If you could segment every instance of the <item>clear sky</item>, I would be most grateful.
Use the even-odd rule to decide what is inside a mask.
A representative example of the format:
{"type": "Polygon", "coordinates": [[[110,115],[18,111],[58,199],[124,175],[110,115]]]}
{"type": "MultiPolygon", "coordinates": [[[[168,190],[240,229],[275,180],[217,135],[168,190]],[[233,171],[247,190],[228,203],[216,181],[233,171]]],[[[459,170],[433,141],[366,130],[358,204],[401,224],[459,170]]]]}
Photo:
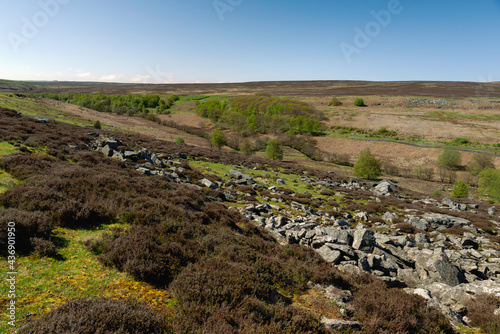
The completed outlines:
{"type": "Polygon", "coordinates": [[[236,82],[282,80],[425,80],[500,81],[500,0],[383,0],[323,0],[317,1],[225,0],[0,0],[0,79],[138,82],[236,82]]]}

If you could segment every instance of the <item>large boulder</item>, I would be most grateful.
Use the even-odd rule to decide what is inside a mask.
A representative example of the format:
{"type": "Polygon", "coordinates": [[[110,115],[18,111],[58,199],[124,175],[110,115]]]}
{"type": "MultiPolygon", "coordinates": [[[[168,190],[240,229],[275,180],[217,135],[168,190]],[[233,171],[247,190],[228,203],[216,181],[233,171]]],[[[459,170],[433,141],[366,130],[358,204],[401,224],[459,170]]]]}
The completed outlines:
{"type": "Polygon", "coordinates": [[[342,257],[342,255],[340,251],[331,249],[327,246],[325,245],[316,250],[321,257],[326,261],[330,263],[337,264],[339,263],[342,257]]]}
{"type": "Polygon", "coordinates": [[[231,169],[229,174],[230,178],[235,180],[235,183],[240,184],[244,184],[251,185],[257,183],[251,176],[240,171],[233,169],[231,169]]]}
{"type": "Polygon", "coordinates": [[[427,249],[420,250],[418,249],[412,249],[408,251],[408,255],[414,258],[415,262],[415,267],[422,280],[429,282],[437,282],[444,283],[452,287],[460,284],[466,282],[464,274],[455,266],[450,261],[443,249],[438,248],[432,251],[427,249]]]}
{"type": "Polygon", "coordinates": [[[373,250],[375,243],[375,239],[374,232],[370,230],[366,229],[359,229],[354,232],[354,238],[352,246],[354,249],[363,251],[364,252],[371,253],[373,250]]]}
{"type": "Polygon", "coordinates": [[[361,330],[361,325],[359,322],[355,321],[350,321],[334,319],[324,317],[320,320],[326,327],[336,332],[350,332],[353,330],[361,330]]]}

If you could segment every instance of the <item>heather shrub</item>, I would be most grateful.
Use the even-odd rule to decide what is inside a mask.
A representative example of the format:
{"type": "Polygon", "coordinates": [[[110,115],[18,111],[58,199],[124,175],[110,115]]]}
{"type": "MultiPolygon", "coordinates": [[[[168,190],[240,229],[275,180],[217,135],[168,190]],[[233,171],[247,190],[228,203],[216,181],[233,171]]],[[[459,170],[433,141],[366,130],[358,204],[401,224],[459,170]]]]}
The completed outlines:
{"type": "Polygon", "coordinates": [[[494,314],[495,310],[500,307],[500,299],[492,295],[478,295],[467,303],[468,314],[466,315],[472,320],[472,324],[476,327],[480,327],[482,332],[488,334],[499,333],[500,329],[500,316],[494,314]]]}
{"type": "Polygon", "coordinates": [[[51,247],[54,245],[49,241],[52,231],[52,226],[46,215],[40,212],[30,212],[13,209],[0,209],[0,251],[2,256],[8,256],[8,232],[14,232],[16,243],[15,245],[17,253],[28,253],[33,251],[36,245],[40,245],[42,241],[47,246],[51,247]],[[15,227],[8,223],[15,222],[15,227]]]}
{"type": "Polygon", "coordinates": [[[359,287],[354,293],[354,299],[352,303],[356,310],[354,315],[362,322],[364,331],[370,333],[455,333],[448,321],[438,310],[428,307],[426,301],[419,296],[408,294],[398,289],[388,289],[382,281],[375,281],[373,282],[367,282],[359,287]]]}
{"type": "Polygon", "coordinates": [[[127,333],[162,334],[170,330],[163,315],[152,309],[146,303],[135,300],[119,300],[100,298],[94,299],[81,299],[68,302],[37,319],[28,323],[28,325],[19,330],[19,334],[35,334],[84,333],[88,334],[99,333],[127,333]]]}

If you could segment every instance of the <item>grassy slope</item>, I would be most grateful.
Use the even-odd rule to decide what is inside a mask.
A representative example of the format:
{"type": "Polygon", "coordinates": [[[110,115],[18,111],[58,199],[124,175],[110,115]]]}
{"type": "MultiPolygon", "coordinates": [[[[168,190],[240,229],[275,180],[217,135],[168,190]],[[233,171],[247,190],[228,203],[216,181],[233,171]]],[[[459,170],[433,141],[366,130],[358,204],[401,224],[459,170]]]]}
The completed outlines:
{"type": "MultiPolygon", "coordinates": [[[[16,286],[17,304],[17,325],[23,325],[29,318],[39,316],[70,300],[89,297],[135,298],[143,300],[155,308],[159,309],[169,316],[169,310],[174,306],[174,301],[167,291],[157,289],[143,282],[138,282],[117,270],[103,266],[93,254],[87,250],[83,243],[88,238],[98,236],[105,231],[110,229],[111,225],[93,231],[83,230],[57,229],[55,237],[67,244],[59,250],[60,258],[42,258],[36,255],[32,255],[18,258],[16,263],[18,272],[16,286]]],[[[6,306],[7,284],[2,284],[0,288],[1,304],[6,306]]],[[[5,333],[14,332],[3,320],[0,324],[0,332],[5,333]]],[[[2,267],[6,267],[6,261],[2,258],[2,267]]]]}

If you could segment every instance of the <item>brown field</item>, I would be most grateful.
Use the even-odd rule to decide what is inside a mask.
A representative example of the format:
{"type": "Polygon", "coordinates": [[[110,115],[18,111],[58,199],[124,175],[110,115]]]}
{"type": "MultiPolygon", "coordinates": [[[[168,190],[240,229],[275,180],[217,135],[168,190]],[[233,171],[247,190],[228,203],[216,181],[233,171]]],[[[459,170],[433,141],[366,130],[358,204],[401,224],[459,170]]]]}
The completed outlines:
{"type": "Polygon", "coordinates": [[[153,93],[187,95],[228,95],[251,94],[259,92],[266,92],[276,95],[329,96],[336,95],[357,95],[366,96],[373,95],[396,96],[421,96],[444,97],[481,97],[500,98],[500,82],[483,83],[463,82],[438,82],[422,81],[380,82],[358,81],[279,81],[273,82],[224,83],[218,84],[137,84],[116,84],[65,82],[43,83],[44,87],[33,92],[41,91],[60,92],[73,92],[115,94],[140,93],[153,93]]]}

